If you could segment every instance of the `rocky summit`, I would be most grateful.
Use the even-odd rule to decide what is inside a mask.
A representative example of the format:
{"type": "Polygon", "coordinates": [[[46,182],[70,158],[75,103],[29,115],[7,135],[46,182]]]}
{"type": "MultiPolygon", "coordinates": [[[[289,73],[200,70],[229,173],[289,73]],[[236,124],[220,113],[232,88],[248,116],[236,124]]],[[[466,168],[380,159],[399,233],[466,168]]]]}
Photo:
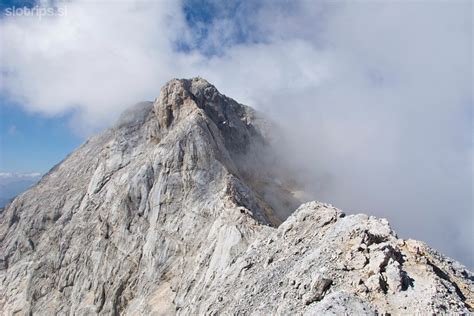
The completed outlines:
{"type": "Polygon", "coordinates": [[[227,315],[412,314],[450,313],[471,313],[474,306],[474,275],[459,263],[446,257],[419,241],[399,239],[386,220],[361,214],[347,215],[330,205],[318,202],[300,203],[300,193],[291,175],[272,155],[271,143],[272,127],[259,113],[223,95],[212,85],[199,77],[188,80],[172,80],[163,87],[157,101],[139,103],[125,112],[115,126],[89,140],[46,174],[37,185],[15,198],[0,214],[0,315],[227,315]]]}

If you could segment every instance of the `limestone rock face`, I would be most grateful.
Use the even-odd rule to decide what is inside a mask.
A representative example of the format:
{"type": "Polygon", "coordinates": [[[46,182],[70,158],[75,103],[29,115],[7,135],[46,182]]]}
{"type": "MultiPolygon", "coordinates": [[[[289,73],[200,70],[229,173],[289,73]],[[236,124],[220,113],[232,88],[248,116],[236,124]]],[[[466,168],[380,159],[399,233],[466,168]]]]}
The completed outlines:
{"type": "Polygon", "coordinates": [[[114,127],[89,140],[54,168],[34,187],[16,198],[0,213],[0,314],[154,315],[227,314],[270,314],[413,313],[470,312],[474,303],[473,274],[460,264],[445,257],[420,242],[398,239],[385,220],[361,215],[346,216],[332,206],[316,202],[304,203],[293,213],[298,201],[294,195],[294,183],[272,158],[266,122],[255,111],[219,93],[216,88],[203,79],[172,80],[162,88],[159,98],[154,102],[143,102],[126,111],[114,127]]]}
{"type": "Polygon", "coordinates": [[[317,202],[311,202],[302,205],[277,229],[257,238],[209,291],[205,309],[190,309],[190,313],[211,311],[231,313],[235,311],[265,315],[273,314],[286,315],[295,313],[308,315],[323,314],[381,314],[418,313],[425,314],[447,312],[458,313],[467,312],[472,305],[473,278],[471,272],[435,252],[421,242],[398,239],[386,220],[367,216],[362,214],[348,216],[332,206],[317,202]]]}

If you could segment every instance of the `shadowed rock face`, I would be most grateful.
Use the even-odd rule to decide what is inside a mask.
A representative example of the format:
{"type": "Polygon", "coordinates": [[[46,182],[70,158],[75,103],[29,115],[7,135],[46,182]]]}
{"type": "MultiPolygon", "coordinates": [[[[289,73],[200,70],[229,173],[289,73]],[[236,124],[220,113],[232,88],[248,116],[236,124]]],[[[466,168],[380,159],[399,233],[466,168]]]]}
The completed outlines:
{"type": "Polygon", "coordinates": [[[297,201],[293,196],[293,183],[272,159],[265,122],[251,109],[219,93],[216,88],[202,78],[188,80],[173,80],[163,87],[157,101],[140,103],[125,112],[114,127],[89,140],[43,177],[39,184],[15,199],[0,216],[0,311],[4,314],[172,314],[242,314],[401,313],[468,312],[473,303],[473,275],[458,263],[444,257],[420,242],[398,239],[385,220],[361,215],[346,216],[332,206],[315,202],[304,204],[287,219],[297,201]]]}

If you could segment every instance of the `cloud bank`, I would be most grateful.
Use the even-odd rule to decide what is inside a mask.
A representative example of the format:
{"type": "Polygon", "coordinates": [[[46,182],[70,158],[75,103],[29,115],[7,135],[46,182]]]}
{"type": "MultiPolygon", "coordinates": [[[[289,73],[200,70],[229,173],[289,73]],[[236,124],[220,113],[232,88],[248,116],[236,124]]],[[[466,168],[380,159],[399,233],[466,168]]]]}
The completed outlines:
{"type": "Polygon", "coordinates": [[[16,101],[28,111],[52,115],[74,112],[74,119],[70,126],[83,134],[111,124],[125,107],[142,100],[156,97],[161,85],[171,78],[201,76],[213,83],[225,94],[261,110],[280,124],[288,137],[280,155],[299,170],[314,198],[329,202],[350,212],[360,211],[388,218],[401,236],[421,239],[474,268],[472,179],[474,175],[472,164],[472,5],[470,1],[436,2],[382,2],[252,1],[227,4],[217,1],[205,2],[212,12],[190,17],[196,6],[195,1],[115,2],[99,3],[78,0],[67,3],[67,15],[41,18],[27,17],[1,18],[1,41],[2,95],[16,101]]]}
{"type": "Polygon", "coordinates": [[[16,196],[38,182],[41,177],[41,173],[14,173],[0,172],[0,208],[2,208],[8,203],[16,196]]]}

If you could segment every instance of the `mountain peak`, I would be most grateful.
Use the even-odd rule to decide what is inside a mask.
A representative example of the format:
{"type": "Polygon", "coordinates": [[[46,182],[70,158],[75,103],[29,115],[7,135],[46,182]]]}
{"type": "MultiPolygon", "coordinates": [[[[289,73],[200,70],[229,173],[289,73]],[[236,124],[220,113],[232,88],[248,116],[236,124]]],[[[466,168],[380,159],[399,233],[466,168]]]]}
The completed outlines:
{"type": "Polygon", "coordinates": [[[277,163],[258,123],[258,113],[222,94],[203,78],[172,80],[165,85],[156,101],[141,103],[125,112],[116,126],[90,139],[44,176],[38,184],[13,200],[0,214],[0,314],[129,314],[133,315],[256,314],[335,314],[468,313],[474,304],[474,277],[465,267],[437,253],[421,243],[398,238],[386,221],[361,214],[345,216],[342,212],[327,204],[312,202],[304,204],[295,211],[294,184],[286,178],[289,168],[277,163]]]}
{"type": "Polygon", "coordinates": [[[254,125],[258,116],[256,112],[248,106],[241,104],[230,98],[220,93],[215,86],[211,84],[203,78],[198,77],[190,79],[174,79],[165,84],[161,90],[160,95],[155,101],[153,107],[157,118],[159,131],[160,135],[166,133],[170,128],[189,116],[205,117],[211,120],[219,130],[229,150],[243,153],[247,150],[251,137],[255,140],[262,141],[263,137],[260,132],[254,125]]]}
{"type": "Polygon", "coordinates": [[[160,128],[169,128],[173,122],[175,120],[194,111],[197,108],[202,108],[204,99],[208,96],[213,95],[219,95],[219,93],[215,87],[205,80],[201,78],[193,78],[191,79],[174,79],[169,81],[161,88],[159,97],[154,101],[154,108],[159,122],[160,128]]]}
{"type": "Polygon", "coordinates": [[[190,79],[173,79],[167,82],[160,90],[160,96],[156,99],[162,101],[166,100],[172,103],[178,103],[182,101],[187,98],[198,95],[202,95],[206,90],[211,89],[213,93],[218,92],[216,88],[206,80],[200,77],[195,77],[190,79]]]}

